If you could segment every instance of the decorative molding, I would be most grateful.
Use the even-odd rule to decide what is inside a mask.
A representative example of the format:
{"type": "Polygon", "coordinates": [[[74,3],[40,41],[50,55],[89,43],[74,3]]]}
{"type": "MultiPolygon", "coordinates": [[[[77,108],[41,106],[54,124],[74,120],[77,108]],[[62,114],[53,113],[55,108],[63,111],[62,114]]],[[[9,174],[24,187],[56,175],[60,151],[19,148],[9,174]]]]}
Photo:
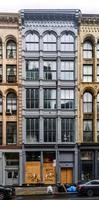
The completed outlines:
{"type": "Polygon", "coordinates": [[[68,21],[67,22],[65,21],[25,21],[25,24],[23,24],[27,27],[64,27],[68,28],[75,27],[75,24],[71,21],[72,22],[68,21]]]}
{"type": "Polygon", "coordinates": [[[99,32],[99,27],[97,26],[98,27],[94,26],[85,25],[87,26],[84,25],[83,27],[81,24],[81,31],[84,32],[92,32],[90,33],[95,32],[99,32]]]}
{"type": "Polygon", "coordinates": [[[0,24],[6,24],[4,23],[9,24],[18,24],[19,22],[18,16],[4,15],[6,16],[0,15],[0,24]]]}
{"type": "Polygon", "coordinates": [[[81,24],[85,24],[86,25],[90,24],[94,25],[99,24],[99,15],[91,14],[81,14],[83,15],[79,17],[78,22],[81,24]]]}

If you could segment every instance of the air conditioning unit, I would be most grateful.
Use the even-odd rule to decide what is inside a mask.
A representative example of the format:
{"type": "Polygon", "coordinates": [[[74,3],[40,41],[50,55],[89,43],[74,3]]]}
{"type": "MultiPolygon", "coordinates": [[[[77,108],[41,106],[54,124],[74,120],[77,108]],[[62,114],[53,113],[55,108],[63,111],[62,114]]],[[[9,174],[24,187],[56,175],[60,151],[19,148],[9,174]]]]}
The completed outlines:
{"type": "Polygon", "coordinates": [[[7,109],[6,112],[7,115],[12,115],[12,110],[11,109],[7,109]]]}

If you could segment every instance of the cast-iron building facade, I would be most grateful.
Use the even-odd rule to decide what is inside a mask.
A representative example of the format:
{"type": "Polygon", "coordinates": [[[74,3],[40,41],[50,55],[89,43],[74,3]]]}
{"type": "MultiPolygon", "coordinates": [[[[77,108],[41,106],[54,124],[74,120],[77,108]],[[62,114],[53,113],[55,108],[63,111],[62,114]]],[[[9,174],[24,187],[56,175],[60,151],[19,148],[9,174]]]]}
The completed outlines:
{"type": "Polygon", "coordinates": [[[23,149],[24,183],[37,183],[54,184],[58,182],[65,183],[77,182],[78,178],[77,170],[78,164],[78,154],[76,142],[77,142],[77,55],[78,51],[77,46],[77,34],[78,18],[80,14],[80,10],[21,10],[22,40],[22,84],[23,120],[23,149]]]}

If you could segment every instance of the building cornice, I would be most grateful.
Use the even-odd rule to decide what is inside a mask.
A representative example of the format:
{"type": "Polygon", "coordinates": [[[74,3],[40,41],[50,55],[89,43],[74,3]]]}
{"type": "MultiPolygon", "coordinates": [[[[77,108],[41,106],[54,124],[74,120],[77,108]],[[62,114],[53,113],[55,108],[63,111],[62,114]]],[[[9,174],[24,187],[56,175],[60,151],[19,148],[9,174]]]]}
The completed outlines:
{"type": "Polygon", "coordinates": [[[0,26],[1,24],[4,25],[2,24],[6,25],[5,24],[9,25],[10,24],[14,24],[12,25],[17,24],[18,26],[19,22],[19,18],[18,14],[10,13],[0,13],[0,26]]]}
{"type": "Polygon", "coordinates": [[[86,24],[87,25],[91,24],[96,25],[94,24],[99,24],[99,15],[97,14],[83,14],[79,17],[78,21],[80,24],[84,24],[85,25],[86,24]]]}
{"type": "Polygon", "coordinates": [[[80,14],[80,10],[76,9],[72,10],[74,9],[66,9],[68,10],[60,9],[52,9],[54,10],[48,9],[36,9],[32,10],[22,10],[20,11],[21,15],[22,23],[23,25],[25,20],[28,21],[72,21],[70,20],[76,21],[78,18],[80,14]]]}

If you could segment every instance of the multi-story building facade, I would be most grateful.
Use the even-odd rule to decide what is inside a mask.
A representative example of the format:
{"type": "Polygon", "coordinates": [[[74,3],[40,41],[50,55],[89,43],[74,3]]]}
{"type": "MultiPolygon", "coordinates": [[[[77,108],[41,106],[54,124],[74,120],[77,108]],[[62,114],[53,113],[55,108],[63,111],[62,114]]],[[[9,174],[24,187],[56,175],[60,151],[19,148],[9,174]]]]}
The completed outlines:
{"type": "Polygon", "coordinates": [[[23,133],[22,131],[23,139],[23,154],[24,178],[23,183],[35,183],[54,184],[58,182],[65,183],[77,182],[78,178],[77,168],[78,166],[78,154],[76,142],[77,142],[77,50],[77,23],[80,12],[79,10],[21,10],[22,34],[22,96],[23,106],[22,104],[23,112],[23,133]]]}
{"type": "Polygon", "coordinates": [[[78,44],[78,55],[79,53],[78,60],[78,97],[79,101],[78,108],[78,139],[79,161],[79,179],[84,180],[86,179],[99,178],[99,15],[93,15],[83,14],[79,20],[78,44]]]}
{"type": "Polygon", "coordinates": [[[19,36],[19,19],[18,14],[6,13],[1,13],[0,16],[0,184],[6,185],[10,185],[14,184],[21,185],[22,183],[22,152],[21,147],[22,141],[21,110],[22,109],[21,102],[21,72],[19,69],[19,64],[21,67],[21,57],[19,57],[19,43],[21,47],[21,42],[19,36]],[[19,103],[20,100],[20,105],[19,103]]]}

